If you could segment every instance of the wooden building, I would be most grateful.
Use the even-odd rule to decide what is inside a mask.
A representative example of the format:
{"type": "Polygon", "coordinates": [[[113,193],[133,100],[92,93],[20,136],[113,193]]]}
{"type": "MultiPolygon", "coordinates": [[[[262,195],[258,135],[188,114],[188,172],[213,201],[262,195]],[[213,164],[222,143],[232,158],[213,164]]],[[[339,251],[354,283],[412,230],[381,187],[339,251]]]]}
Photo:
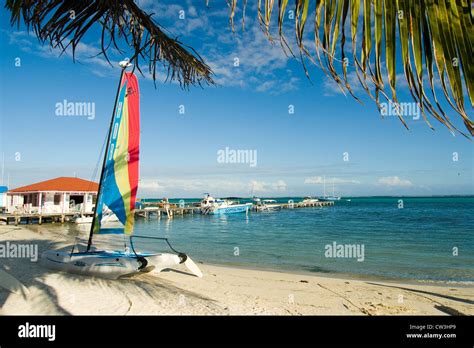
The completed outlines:
{"type": "Polygon", "coordinates": [[[98,184],[94,182],[78,178],[68,177],[59,177],[57,178],[13,189],[7,192],[7,200],[6,204],[8,213],[46,214],[59,213],[92,213],[96,199],[98,188],[98,184]]]}

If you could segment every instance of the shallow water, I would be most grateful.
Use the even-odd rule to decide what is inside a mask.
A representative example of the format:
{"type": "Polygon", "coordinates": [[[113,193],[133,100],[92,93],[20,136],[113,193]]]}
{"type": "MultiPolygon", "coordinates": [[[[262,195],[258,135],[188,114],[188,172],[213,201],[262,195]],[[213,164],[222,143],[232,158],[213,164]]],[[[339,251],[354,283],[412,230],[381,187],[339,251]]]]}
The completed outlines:
{"type": "MultiPolygon", "coordinates": [[[[408,198],[385,197],[375,198],[344,198],[332,207],[289,209],[273,212],[213,216],[189,215],[150,220],[136,219],[135,234],[168,238],[176,249],[190,254],[194,259],[212,263],[284,270],[336,273],[406,279],[472,282],[474,278],[474,197],[408,198]],[[334,241],[337,245],[354,244],[364,248],[363,262],[361,257],[348,257],[332,258],[325,255],[327,245],[333,245],[334,241]],[[398,208],[399,199],[403,199],[403,209],[398,208]]],[[[150,240],[139,242],[135,243],[141,248],[154,250],[163,245],[150,240]]],[[[287,202],[289,198],[281,198],[281,202],[287,202]]],[[[296,203],[301,198],[293,198],[296,203]]]]}
{"type": "MultiPolygon", "coordinates": [[[[140,219],[136,223],[135,234],[168,237],[176,249],[189,252],[194,258],[209,262],[287,270],[322,272],[331,272],[426,280],[459,281],[474,281],[474,197],[408,198],[383,197],[379,198],[351,198],[350,202],[345,198],[337,202],[334,207],[318,208],[285,209],[275,212],[225,215],[221,216],[177,216],[172,219],[165,218],[146,221],[140,219]],[[347,257],[330,258],[325,255],[327,245],[334,244],[354,244],[365,247],[363,257],[347,257]],[[403,199],[403,208],[399,208],[399,199],[403,199]]],[[[279,199],[287,203],[289,198],[279,199]]],[[[296,203],[301,199],[293,198],[296,203]]]]}

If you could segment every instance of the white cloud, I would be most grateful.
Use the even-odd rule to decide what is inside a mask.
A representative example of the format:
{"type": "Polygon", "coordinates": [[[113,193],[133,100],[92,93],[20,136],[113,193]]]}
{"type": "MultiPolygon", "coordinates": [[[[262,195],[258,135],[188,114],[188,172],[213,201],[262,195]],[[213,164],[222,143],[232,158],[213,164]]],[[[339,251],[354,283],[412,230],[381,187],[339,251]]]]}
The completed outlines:
{"type": "Polygon", "coordinates": [[[331,183],[338,184],[360,184],[360,181],[348,179],[336,178],[335,177],[331,178],[327,178],[324,181],[324,177],[320,176],[312,176],[314,177],[309,177],[305,179],[304,183],[307,184],[324,184],[325,181],[328,184],[333,184],[331,183]]]}
{"type": "Polygon", "coordinates": [[[396,176],[389,176],[385,177],[382,177],[378,179],[377,184],[380,185],[392,187],[398,186],[396,187],[409,187],[413,185],[409,180],[405,179],[401,179],[400,177],[396,176]]]}
{"type": "Polygon", "coordinates": [[[287,190],[287,184],[284,180],[268,181],[251,180],[251,181],[220,179],[189,179],[161,178],[158,180],[150,178],[140,180],[139,186],[140,195],[172,195],[172,196],[184,194],[188,196],[200,197],[204,192],[208,192],[216,196],[222,196],[239,194],[242,195],[249,195],[266,193],[270,194],[279,192],[283,192],[287,190]]]}
{"type": "MultiPolygon", "coordinates": [[[[182,5],[167,5],[147,0],[141,0],[140,4],[147,11],[153,14],[153,18],[165,26],[167,35],[178,39],[185,44],[191,42],[193,37],[199,38],[200,45],[192,45],[203,57],[214,73],[214,79],[218,86],[229,87],[246,88],[260,92],[275,95],[297,90],[300,79],[294,75],[294,71],[287,69],[288,62],[293,58],[288,57],[277,43],[270,43],[262,31],[257,21],[251,17],[247,19],[245,32],[237,31],[233,34],[229,26],[223,28],[220,24],[227,23],[228,9],[217,6],[213,8],[197,8],[189,1],[182,5]],[[185,11],[185,19],[179,19],[180,11],[185,11]],[[235,66],[236,58],[240,63],[235,66]],[[219,17],[225,15],[224,21],[219,17]],[[220,15],[214,16],[217,10],[220,15]]],[[[101,77],[116,75],[116,62],[112,60],[112,67],[103,56],[96,56],[101,51],[98,42],[90,43],[80,42],[76,48],[75,56],[76,60],[90,68],[91,72],[101,77]]],[[[20,31],[9,33],[10,43],[18,46],[23,50],[45,58],[58,58],[60,54],[60,49],[52,49],[47,45],[39,44],[33,32],[20,31]]],[[[151,80],[151,76],[146,69],[146,62],[142,61],[145,78],[151,80]]],[[[160,71],[156,79],[162,83],[165,79],[165,74],[160,71]]],[[[72,52],[69,46],[64,55],[72,58],[72,52]]],[[[112,57],[115,53],[110,51],[112,57]]]]}
{"type": "Polygon", "coordinates": [[[146,180],[140,180],[138,186],[140,190],[153,191],[157,191],[163,188],[158,182],[159,181],[153,180],[148,179],[146,180]]]}
{"type": "Polygon", "coordinates": [[[205,52],[205,59],[215,74],[215,80],[218,85],[226,87],[234,87],[249,88],[263,93],[278,94],[296,90],[300,79],[292,74],[295,72],[286,68],[292,58],[288,57],[277,43],[270,43],[262,31],[257,22],[249,20],[247,24],[247,29],[244,33],[223,35],[218,36],[218,45],[214,42],[203,45],[200,51],[205,52]]]}
{"type": "Polygon", "coordinates": [[[253,180],[249,181],[222,179],[193,179],[161,178],[158,180],[150,178],[141,179],[139,185],[140,194],[158,194],[169,195],[184,194],[197,197],[201,196],[204,192],[208,192],[216,196],[222,196],[239,194],[248,195],[259,193],[273,193],[286,191],[287,185],[284,180],[278,180],[271,182],[253,180]]]}
{"type": "Polygon", "coordinates": [[[267,182],[252,180],[248,185],[252,193],[261,193],[279,191],[279,192],[284,191],[287,189],[287,185],[285,181],[281,180],[271,183],[272,182],[267,182]]]}

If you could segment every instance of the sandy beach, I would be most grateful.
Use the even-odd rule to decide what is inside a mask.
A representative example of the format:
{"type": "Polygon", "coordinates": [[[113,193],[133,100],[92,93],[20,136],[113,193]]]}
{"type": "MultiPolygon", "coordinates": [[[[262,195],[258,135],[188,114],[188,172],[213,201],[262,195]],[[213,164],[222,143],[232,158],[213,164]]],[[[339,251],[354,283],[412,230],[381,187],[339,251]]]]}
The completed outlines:
{"type": "MultiPolygon", "coordinates": [[[[26,258],[0,258],[0,280],[16,278],[17,287],[13,292],[0,287],[0,315],[83,315],[87,314],[136,315],[214,315],[380,315],[474,315],[474,287],[468,286],[414,282],[399,282],[342,278],[226,267],[199,263],[204,275],[203,279],[191,276],[184,267],[156,274],[150,273],[119,280],[107,280],[51,271],[26,258]]],[[[0,226],[0,244],[11,243],[37,243],[39,254],[47,249],[70,245],[72,238],[48,231],[48,225],[36,226],[0,226]]]]}

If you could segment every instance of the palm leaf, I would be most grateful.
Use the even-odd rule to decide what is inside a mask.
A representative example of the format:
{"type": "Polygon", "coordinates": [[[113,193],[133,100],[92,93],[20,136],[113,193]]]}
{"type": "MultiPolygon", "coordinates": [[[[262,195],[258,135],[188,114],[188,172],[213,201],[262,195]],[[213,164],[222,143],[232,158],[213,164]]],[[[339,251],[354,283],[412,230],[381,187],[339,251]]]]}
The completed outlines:
{"type": "MultiPolygon", "coordinates": [[[[337,59],[336,40],[341,36],[341,50],[340,57],[343,62],[346,57],[344,50],[346,39],[344,26],[350,12],[351,39],[353,62],[351,66],[357,75],[359,82],[368,95],[380,106],[379,94],[397,104],[397,59],[401,58],[401,67],[411,96],[420,108],[422,115],[432,128],[426,115],[430,115],[452,131],[462,133],[454,126],[438,99],[436,90],[440,88],[449,106],[460,117],[470,135],[474,136],[474,124],[467,114],[465,100],[465,95],[473,108],[474,104],[474,51],[473,8],[468,0],[315,0],[314,23],[314,39],[316,59],[309,57],[312,62],[317,61],[325,73],[336,82],[343,91],[347,91],[355,98],[347,78],[347,67],[343,65],[341,78],[334,64],[337,59]],[[383,80],[382,65],[382,55],[385,54],[386,76],[391,94],[389,99],[383,80]],[[362,25],[360,59],[358,55],[358,30],[362,25]],[[441,86],[436,86],[435,77],[439,78],[441,86]],[[425,76],[429,82],[428,87],[423,83],[425,76]],[[372,86],[375,90],[375,97],[371,91],[372,86]],[[427,93],[427,89],[431,90],[431,96],[427,93]],[[397,43],[397,30],[399,39],[397,43]]],[[[283,28],[286,17],[284,13],[292,4],[287,0],[280,0],[277,5],[275,1],[265,1],[264,6],[259,2],[259,21],[270,38],[271,14],[274,7],[278,6],[279,15],[277,20],[278,34],[283,42],[288,46],[283,28]]],[[[296,42],[301,54],[301,59],[308,55],[308,50],[304,44],[306,16],[310,1],[302,0],[294,0],[296,42]]],[[[399,114],[400,121],[408,128],[403,117],[399,114]]],[[[239,5],[234,0],[234,10],[239,5]]]]}
{"type": "Polygon", "coordinates": [[[11,24],[25,23],[28,29],[33,29],[36,35],[42,43],[48,43],[54,48],[58,48],[65,52],[70,46],[74,59],[77,46],[87,32],[97,23],[102,24],[101,43],[101,52],[109,62],[109,51],[112,45],[120,52],[124,52],[118,43],[120,39],[124,39],[128,47],[133,50],[133,55],[130,59],[141,73],[142,60],[146,61],[154,80],[157,78],[157,71],[162,63],[167,79],[178,81],[182,86],[186,87],[192,84],[213,84],[212,73],[209,67],[197,53],[174,38],[169,37],[164,31],[161,26],[154,21],[151,15],[144,12],[131,0],[122,0],[118,1],[108,0],[95,1],[87,0],[76,1],[68,0],[7,0],[5,7],[11,14],[11,24]]]}
{"type": "MultiPolygon", "coordinates": [[[[294,0],[295,21],[294,26],[296,41],[306,74],[305,56],[314,62],[318,61],[324,72],[337,83],[342,91],[347,91],[356,99],[347,78],[347,66],[342,64],[342,79],[333,63],[338,60],[336,43],[340,36],[341,44],[341,62],[346,58],[344,47],[346,43],[345,24],[350,13],[351,40],[353,61],[350,65],[354,70],[363,89],[380,108],[379,93],[392,102],[397,102],[397,56],[401,57],[403,73],[412,97],[419,106],[425,119],[430,124],[426,114],[430,115],[453,131],[458,131],[448,117],[437,97],[435,78],[439,78],[443,95],[451,109],[460,117],[471,136],[474,135],[474,123],[468,116],[465,105],[466,98],[474,107],[474,51],[473,9],[467,0],[364,0],[361,8],[359,0],[294,0]],[[316,60],[310,55],[304,40],[311,3],[315,3],[314,20],[314,43],[316,51],[316,60]],[[391,94],[389,99],[383,80],[381,62],[385,53],[386,76],[391,94]],[[358,23],[362,21],[362,36],[359,60],[358,53],[358,23]],[[423,83],[425,75],[429,83],[428,87],[423,83]],[[397,28],[401,43],[397,45],[397,28]],[[374,31],[372,34],[372,17],[374,21],[374,31]],[[371,91],[371,87],[375,88],[375,97],[371,91]],[[427,87],[432,92],[428,96],[427,87]]],[[[121,52],[121,38],[133,51],[132,60],[138,70],[142,60],[147,61],[154,80],[157,78],[157,64],[162,64],[170,80],[175,80],[185,87],[191,84],[213,83],[211,70],[194,50],[166,34],[161,26],[131,0],[74,1],[70,0],[7,0],[5,7],[11,12],[11,24],[24,22],[28,29],[32,28],[40,40],[64,51],[71,46],[73,55],[80,41],[97,21],[102,25],[101,42],[101,52],[108,60],[108,53],[111,46],[121,52]],[[73,20],[70,15],[72,10],[76,14],[73,20]]],[[[273,20],[277,22],[277,34],[283,49],[294,55],[283,30],[287,9],[292,7],[290,0],[258,0],[258,20],[269,40],[273,40],[270,31],[273,20]],[[271,14],[278,5],[277,19],[271,14]]],[[[234,18],[238,5],[242,6],[242,27],[244,29],[246,0],[227,0],[230,10],[229,21],[234,29],[234,18]]],[[[399,119],[407,126],[400,114],[399,119]]]]}

